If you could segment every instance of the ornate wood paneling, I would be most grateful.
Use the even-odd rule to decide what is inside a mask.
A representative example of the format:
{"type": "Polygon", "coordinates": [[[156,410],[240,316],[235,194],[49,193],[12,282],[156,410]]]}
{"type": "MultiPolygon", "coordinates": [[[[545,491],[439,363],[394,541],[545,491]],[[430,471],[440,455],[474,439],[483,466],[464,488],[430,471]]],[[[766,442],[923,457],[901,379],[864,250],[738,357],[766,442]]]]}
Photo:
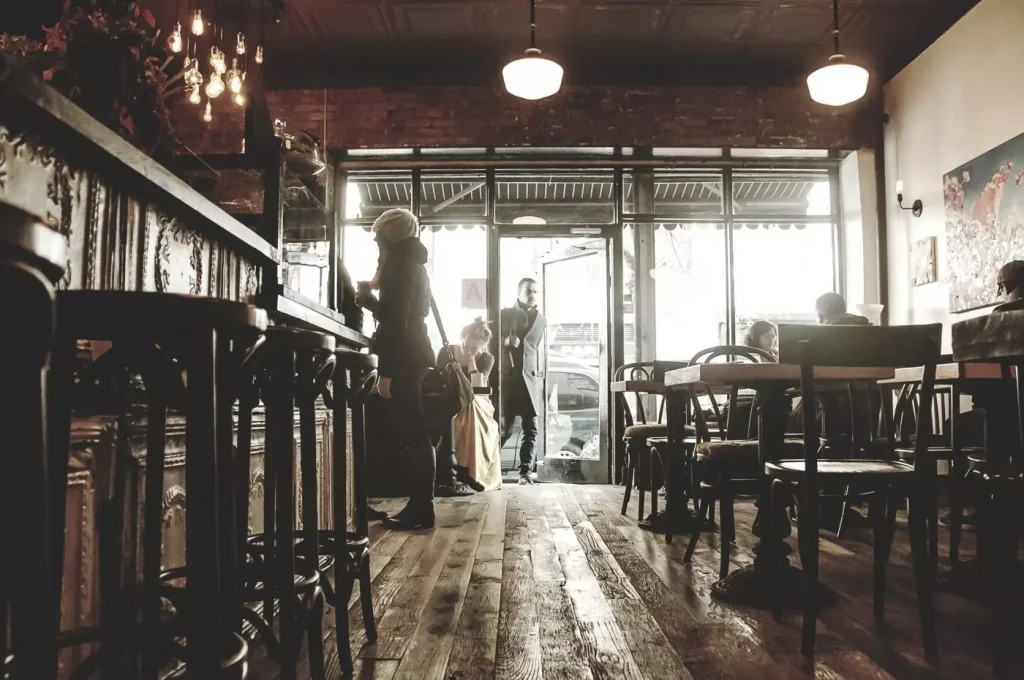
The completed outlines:
{"type": "MultiPolygon", "coordinates": [[[[75,418],[72,434],[72,455],[69,480],[62,602],[62,630],[68,630],[98,624],[99,589],[97,543],[97,510],[103,499],[111,497],[115,491],[104,484],[115,460],[128,460],[125,481],[126,515],[123,573],[140,582],[142,577],[142,556],[143,508],[145,483],[146,419],[143,412],[129,419],[125,440],[129,451],[117,456],[118,418],[106,417],[75,418]]],[[[184,564],[185,546],[185,418],[174,414],[168,416],[162,522],[162,562],[164,569],[184,564]]],[[[318,504],[323,527],[331,527],[330,514],[332,505],[333,419],[331,412],[321,405],[317,410],[316,422],[317,436],[318,504]]],[[[265,428],[262,408],[254,414],[249,492],[249,531],[255,533],[263,530],[265,428]]],[[[81,647],[63,650],[61,657],[61,676],[65,677],[87,655],[88,649],[81,647]]],[[[297,480],[299,472],[299,417],[295,413],[295,455],[297,480]]],[[[349,517],[353,516],[352,467],[349,463],[349,517]]],[[[300,520],[303,497],[296,486],[296,519],[300,520]]],[[[351,460],[351,439],[349,435],[345,455],[351,460]]]]}
{"type": "Polygon", "coordinates": [[[254,298],[258,285],[258,267],[200,231],[166,207],[121,191],[97,172],[71,166],[58,151],[35,135],[0,124],[0,199],[42,217],[69,240],[69,260],[66,274],[59,287],[78,289],[138,290],[195,294],[245,301],[254,298]]]}

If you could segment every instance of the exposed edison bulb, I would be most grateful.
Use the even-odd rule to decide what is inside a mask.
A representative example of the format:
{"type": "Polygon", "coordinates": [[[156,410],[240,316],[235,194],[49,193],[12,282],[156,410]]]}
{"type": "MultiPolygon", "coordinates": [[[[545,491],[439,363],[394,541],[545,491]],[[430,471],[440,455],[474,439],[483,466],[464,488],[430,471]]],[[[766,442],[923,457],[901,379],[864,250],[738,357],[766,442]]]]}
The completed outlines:
{"type": "Polygon", "coordinates": [[[244,95],[240,92],[234,94],[233,99],[234,103],[239,106],[244,106],[246,101],[244,95]]]}
{"type": "Polygon", "coordinates": [[[226,71],[226,67],[225,56],[222,50],[215,46],[211,47],[210,65],[214,72],[219,75],[223,75],[226,71]]]}
{"type": "Polygon", "coordinates": [[[204,21],[202,15],[201,9],[197,9],[193,16],[191,24],[191,31],[193,35],[198,36],[203,35],[205,28],[204,21]]]}
{"type": "Polygon", "coordinates": [[[257,64],[262,64],[264,59],[263,53],[263,49],[262,45],[258,45],[256,49],[254,59],[257,64]]]}
{"type": "Polygon", "coordinates": [[[232,93],[239,93],[242,88],[242,73],[238,67],[238,59],[233,57],[231,69],[226,74],[228,87],[232,93]]]}
{"type": "Polygon", "coordinates": [[[239,55],[244,55],[246,51],[246,43],[244,34],[240,31],[237,35],[236,46],[236,53],[239,55]]]}
{"type": "Polygon", "coordinates": [[[180,23],[176,23],[168,39],[168,45],[171,52],[175,53],[179,53],[182,51],[183,43],[180,23]]]}
{"type": "Polygon", "coordinates": [[[197,105],[201,103],[200,89],[197,87],[191,87],[189,90],[189,102],[194,105],[197,105]]]}
{"type": "Polygon", "coordinates": [[[219,74],[215,72],[210,75],[210,80],[206,86],[205,91],[206,94],[209,99],[213,99],[219,96],[224,91],[225,87],[224,83],[219,74]]]}
{"type": "Polygon", "coordinates": [[[203,116],[203,120],[207,123],[212,122],[212,109],[210,101],[207,101],[203,116]]]}

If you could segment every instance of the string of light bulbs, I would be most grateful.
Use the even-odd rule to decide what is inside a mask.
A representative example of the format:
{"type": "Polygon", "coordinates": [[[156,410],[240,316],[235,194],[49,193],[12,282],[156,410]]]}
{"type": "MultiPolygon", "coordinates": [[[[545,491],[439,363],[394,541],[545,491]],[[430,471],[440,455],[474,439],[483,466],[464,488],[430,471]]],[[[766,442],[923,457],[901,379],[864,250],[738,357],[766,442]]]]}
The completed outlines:
{"type": "MultiPolygon", "coordinates": [[[[209,123],[213,120],[212,102],[226,92],[229,100],[239,107],[246,104],[245,83],[249,69],[249,51],[247,37],[250,27],[250,0],[245,0],[235,31],[224,29],[230,22],[222,10],[221,0],[207,2],[208,13],[204,17],[203,8],[204,0],[187,0],[186,31],[181,27],[181,0],[178,0],[174,24],[167,41],[168,49],[175,54],[184,53],[183,77],[189,103],[199,106],[205,102],[203,120],[209,123]],[[208,36],[209,56],[205,64],[199,54],[204,36],[208,36]],[[225,35],[234,37],[233,44],[226,44],[225,35]],[[208,76],[204,76],[203,68],[208,66],[208,76]],[[231,54],[229,68],[227,53],[231,54]]],[[[258,41],[252,56],[257,69],[261,69],[264,59],[263,43],[265,34],[263,0],[256,0],[259,4],[258,41]]]]}

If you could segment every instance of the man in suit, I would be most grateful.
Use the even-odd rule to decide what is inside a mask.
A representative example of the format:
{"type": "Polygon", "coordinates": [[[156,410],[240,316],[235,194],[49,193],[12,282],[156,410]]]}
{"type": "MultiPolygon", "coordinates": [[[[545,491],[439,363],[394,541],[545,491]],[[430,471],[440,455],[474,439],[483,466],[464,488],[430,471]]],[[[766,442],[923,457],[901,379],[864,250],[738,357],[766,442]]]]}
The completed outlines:
{"type": "Polygon", "coordinates": [[[538,284],[534,279],[524,278],[519,282],[517,301],[512,307],[501,310],[502,347],[501,352],[501,442],[502,448],[511,436],[516,417],[521,419],[522,439],[520,443],[520,484],[527,485],[534,483],[530,475],[538,432],[537,418],[543,415],[543,388],[544,368],[542,352],[546,322],[537,307],[538,284]]]}
{"type": "Polygon", "coordinates": [[[993,309],[993,313],[1024,309],[1024,261],[1014,260],[1001,267],[997,275],[997,293],[1005,301],[993,309]]]}

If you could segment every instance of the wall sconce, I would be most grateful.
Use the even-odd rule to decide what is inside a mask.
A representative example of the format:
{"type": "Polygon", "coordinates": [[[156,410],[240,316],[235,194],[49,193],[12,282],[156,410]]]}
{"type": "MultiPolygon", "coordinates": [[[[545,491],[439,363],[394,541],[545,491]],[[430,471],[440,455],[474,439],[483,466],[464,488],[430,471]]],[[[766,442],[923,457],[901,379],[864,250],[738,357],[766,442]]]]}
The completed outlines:
{"type": "Polygon", "coordinates": [[[904,210],[910,210],[914,217],[920,217],[923,212],[923,202],[919,199],[915,200],[910,208],[903,206],[903,192],[904,186],[902,180],[897,180],[895,184],[895,188],[897,196],[897,200],[900,208],[904,210]]]}

